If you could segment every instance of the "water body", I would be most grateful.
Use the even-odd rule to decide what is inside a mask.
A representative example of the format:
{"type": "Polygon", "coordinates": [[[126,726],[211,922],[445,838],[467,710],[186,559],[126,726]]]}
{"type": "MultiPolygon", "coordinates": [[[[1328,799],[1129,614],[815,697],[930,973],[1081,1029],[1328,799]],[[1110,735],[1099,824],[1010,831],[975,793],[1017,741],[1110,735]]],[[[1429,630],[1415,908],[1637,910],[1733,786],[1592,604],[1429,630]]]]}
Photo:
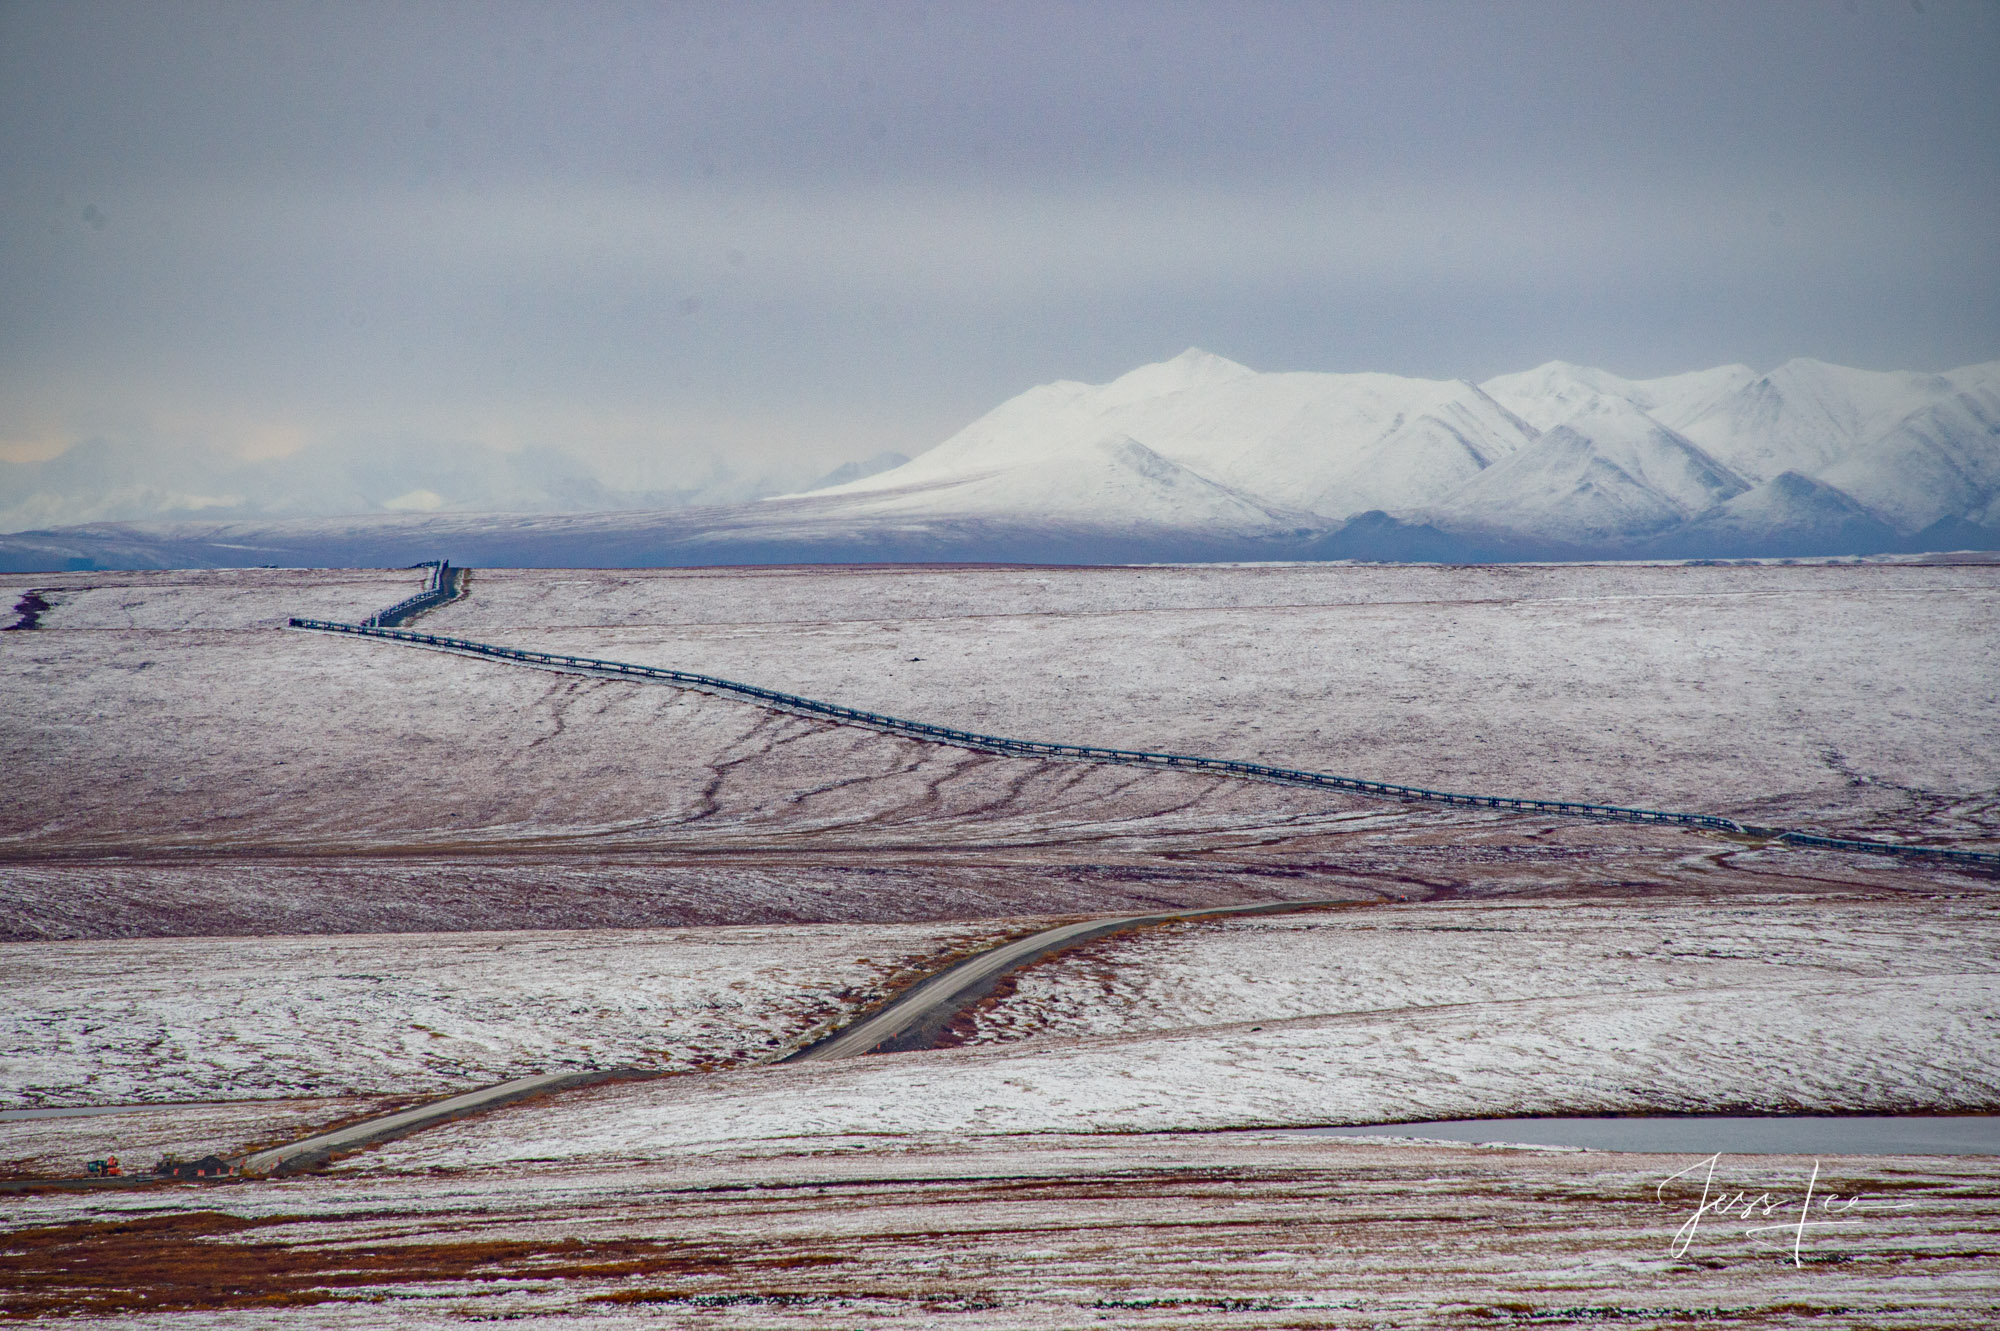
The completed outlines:
{"type": "Polygon", "coordinates": [[[1339,1126],[1284,1130],[1290,1135],[1361,1137],[1408,1137],[1435,1140],[1576,1147],[1596,1150],[1706,1155],[1714,1153],[1817,1155],[2000,1155],[2000,1115],[1903,1116],[1684,1116],[1514,1118],[1339,1126]]]}
{"type": "Polygon", "coordinates": [[[94,1116],[152,1111],[221,1108],[237,1102],[188,1102],[184,1103],[164,1103],[9,1109],[0,1110],[0,1121],[94,1116]]]}

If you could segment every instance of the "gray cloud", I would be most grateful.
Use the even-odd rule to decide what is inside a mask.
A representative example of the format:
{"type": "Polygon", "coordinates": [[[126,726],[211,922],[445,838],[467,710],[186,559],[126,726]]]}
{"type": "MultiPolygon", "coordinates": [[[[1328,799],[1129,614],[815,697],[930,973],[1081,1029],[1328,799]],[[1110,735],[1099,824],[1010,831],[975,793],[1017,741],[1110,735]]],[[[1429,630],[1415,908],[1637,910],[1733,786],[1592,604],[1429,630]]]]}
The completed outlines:
{"type": "Polygon", "coordinates": [[[11,5],[0,20],[0,441],[22,452],[92,435],[265,452],[370,433],[576,451],[629,488],[670,488],[717,460],[822,467],[887,448],[915,451],[1025,384],[1058,376],[1102,378],[1197,343],[1259,366],[1482,376],[1556,356],[1640,374],[1804,354],[1864,365],[1939,368],[2000,355],[2000,266],[1990,234],[2000,194],[2000,8],[1940,1],[1923,5],[1235,5],[917,6],[11,5]]]}

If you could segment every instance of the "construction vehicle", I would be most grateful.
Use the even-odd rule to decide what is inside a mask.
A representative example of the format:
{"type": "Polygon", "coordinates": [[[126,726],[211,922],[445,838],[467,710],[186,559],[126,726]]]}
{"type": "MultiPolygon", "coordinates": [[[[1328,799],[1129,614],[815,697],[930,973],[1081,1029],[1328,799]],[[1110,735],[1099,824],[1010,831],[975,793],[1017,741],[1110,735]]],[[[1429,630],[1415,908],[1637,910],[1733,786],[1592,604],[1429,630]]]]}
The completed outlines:
{"type": "Polygon", "coordinates": [[[234,1172],[230,1164],[219,1157],[212,1154],[195,1161],[184,1161],[172,1156],[163,1157],[153,1168],[154,1176],[181,1179],[211,1178],[227,1176],[234,1172]]]}

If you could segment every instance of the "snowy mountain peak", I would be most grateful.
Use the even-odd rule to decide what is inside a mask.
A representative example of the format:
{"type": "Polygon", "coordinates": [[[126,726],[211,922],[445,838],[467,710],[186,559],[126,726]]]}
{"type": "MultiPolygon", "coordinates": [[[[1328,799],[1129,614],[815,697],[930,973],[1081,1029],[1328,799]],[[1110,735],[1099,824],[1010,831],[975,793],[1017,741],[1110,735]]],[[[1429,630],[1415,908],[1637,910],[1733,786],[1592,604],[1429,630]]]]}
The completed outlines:
{"type": "Polygon", "coordinates": [[[1896,527],[1918,530],[1939,521],[1985,512],[2000,499],[2000,385],[1946,393],[1917,411],[1911,412],[1822,471],[1818,478],[1845,491],[1896,527]]]}
{"type": "Polygon", "coordinates": [[[1713,368],[1630,382],[1628,398],[1671,429],[1680,430],[1711,403],[1728,393],[1736,391],[1757,378],[1757,372],[1745,365],[1731,364],[1713,368]]]}
{"type": "Polygon", "coordinates": [[[1578,365],[1562,360],[1551,360],[1530,370],[1500,377],[1491,382],[1516,384],[1522,386],[1537,386],[1546,391],[1559,391],[1566,386],[1581,386],[1600,393],[1617,394],[1629,387],[1629,381],[1601,369],[1578,365]]]}
{"type": "Polygon", "coordinates": [[[1664,428],[1637,404],[1624,397],[1601,394],[1594,394],[1578,401],[1568,413],[1553,422],[1551,428],[1564,427],[1589,432],[1592,427],[1638,432],[1664,428]]]}
{"type": "Polygon", "coordinates": [[[1761,482],[1789,469],[1810,477],[1953,390],[1950,378],[1931,374],[1858,370],[1798,357],[1723,394],[1688,415],[1680,430],[1690,439],[1751,480],[1761,482]]]}
{"type": "Polygon", "coordinates": [[[1717,399],[1759,377],[1748,366],[1732,365],[1644,380],[1631,380],[1597,369],[1554,360],[1532,370],[1490,379],[1480,386],[1494,399],[1539,429],[1550,428],[1594,398],[1601,397],[1621,399],[1648,413],[1663,424],[1678,430],[1717,399]]]}
{"type": "Polygon", "coordinates": [[[1100,406],[1109,407],[1192,390],[1216,386],[1257,374],[1246,366],[1191,346],[1172,359],[1136,368],[1094,391],[1093,397],[1100,406]]]}
{"type": "Polygon", "coordinates": [[[1503,407],[1539,430],[1547,430],[1601,397],[1628,399],[1634,385],[1606,372],[1553,360],[1531,370],[1489,379],[1479,387],[1503,407]]]}
{"type": "Polygon", "coordinates": [[[1662,529],[1707,510],[1750,488],[1743,479],[1623,397],[1592,394],[1529,446],[1487,468],[1447,497],[1444,505],[1470,523],[1498,524],[1577,542],[1601,541],[1662,529]]]}

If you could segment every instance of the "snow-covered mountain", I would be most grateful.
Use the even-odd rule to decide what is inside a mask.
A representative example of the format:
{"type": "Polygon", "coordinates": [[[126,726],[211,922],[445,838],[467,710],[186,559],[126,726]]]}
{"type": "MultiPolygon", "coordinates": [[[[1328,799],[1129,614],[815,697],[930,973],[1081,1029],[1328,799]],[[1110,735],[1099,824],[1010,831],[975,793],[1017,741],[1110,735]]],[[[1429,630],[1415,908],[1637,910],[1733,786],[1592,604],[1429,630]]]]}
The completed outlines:
{"type": "Polygon", "coordinates": [[[1104,445],[1132,440],[1168,462],[1279,512],[1339,519],[1368,509],[1409,507],[1434,497],[1441,477],[1466,480],[1531,441],[1535,433],[1472,384],[1371,374],[1262,373],[1194,348],[1167,362],[1145,366],[1100,387],[1065,381],[1028,390],[902,467],[820,493],[872,506],[883,492],[922,489],[934,505],[976,483],[981,516],[1028,516],[1038,496],[1053,489],[1074,497],[1073,506],[1110,525],[1156,522],[1155,512],[1130,504],[1137,494],[1104,490],[1096,458],[1104,445]]]}
{"type": "Polygon", "coordinates": [[[1531,533],[1579,543],[1620,539],[1663,530],[1749,489],[1747,482],[1625,398],[1593,395],[1531,443],[1456,487],[1440,507],[1463,523],[1531,533]]]}
{"type": "Polygon", "coordinates": [[[1598,398],[1615,398],[1629,403],[1670,428],[1679,429],[1716,401],[1756,380],[1756,371],[1738,364],[1649,380],[1627,380],[1601,370],[1555,361],[1528,371],[1492,378],[1481,385],[1484,391],[1538,429],[1550,428],[1598,398]]]}
{"type": "Polygon", "coordinates": [[[1663,535],[1660,548],[1672,552],[1709,552],[1741,556],[1876,552],[1898,548],[1897,532],[1837,488],[1793,471],[1787,471],[1712,508],[1686,524],[1663,535]]]}
{"type": "Polygon", "coordinates": [[[867,488],[864,480],[825,493],[848,495],[844,510],[858,517],[984,517],[1030,511],[1046,522],[1099,524],[1112,515],[1124,515],[1134,525],[1236,536],[1265,536],[1320,526],[1309,512],[1288,512],[1182,466],[1128,435],[1114,433],[1067,448],[1062,455],[1011,467],[971,469],[965,473],[893,487],[867,488]]]}
{"type": "Polygon", "coordinates": [[[1197,349],[1097,386],[1065,381],[1034,388],[1003,404],[911,463],[811,495],[831,515],[953,517],[1031,526],[1042,520],[1121,531],[1170,528],[1213,536],[1272,536],[1316,525],[1324,532],[1376,510],[1403,524],[1509,542],[1599,553],[1690,545],[1689,553],[1730,553],[1718,545],[1797,546],[1796,553],[1864,553],[1948,521],[1987,526],[2000,516],[2000,362],[1939,374],[1870,372],[1797,359],[1764,375],[1740,364],[1643,381],[1558,362],[1477,384],[1372,374],[1262,373],[1197,349]]]}
{"type": "Polygon", "coordinates": [[[1794,360],[1710,402],[1681,427],[1686,435],[1752,480],[1763,481],[1785,470],[1814,474],[1954,391],[1948,376],[1860,371],[1809,360],[1794,360]]]}
{"type": "Polygon", "coordinates": [[[1893,425],[1839,457],[1820,473],[1821,480],[1841,489],[1900,530],[1912,530],[1960,516],[1991,522],[2000,494],[2000,387],[1980,386],[1952,393],[1896,421],[1893,425]]]}

